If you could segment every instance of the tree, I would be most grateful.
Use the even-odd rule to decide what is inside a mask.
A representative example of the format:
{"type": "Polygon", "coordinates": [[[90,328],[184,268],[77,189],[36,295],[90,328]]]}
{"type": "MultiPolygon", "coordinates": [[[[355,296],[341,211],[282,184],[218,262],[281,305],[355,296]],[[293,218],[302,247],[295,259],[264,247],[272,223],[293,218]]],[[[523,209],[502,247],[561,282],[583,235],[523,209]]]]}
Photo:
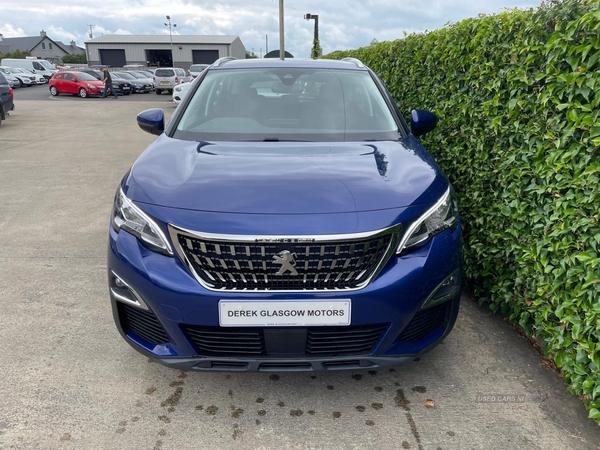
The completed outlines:
{"type": "Polygon", "coordinates": [[[84,52],[80,54],[70,54],[66,55],[61,58],[63,63],[80,64],[87,64],[87,58],[84,52]]]}
{"type": "Polygon", "coordinates": [[[24,59],[28,56],[32,56],[31,55],[29,51],[21,50],[17,50],[13,52],[0,53],[0,59],[24,59]]]}
{"type": "Polygon", "coordinates": [[[254,59],[259,58],[252,52],[246,51],[246,59],[254,59]]]}
{"type": "Polygon", "coordinates": [[[322,54],[322,50],[321,48],[319,39],[314,39],[313,42],[313,46],[311,52],[311,58],[314,59],[318,59],[322,54]]]}

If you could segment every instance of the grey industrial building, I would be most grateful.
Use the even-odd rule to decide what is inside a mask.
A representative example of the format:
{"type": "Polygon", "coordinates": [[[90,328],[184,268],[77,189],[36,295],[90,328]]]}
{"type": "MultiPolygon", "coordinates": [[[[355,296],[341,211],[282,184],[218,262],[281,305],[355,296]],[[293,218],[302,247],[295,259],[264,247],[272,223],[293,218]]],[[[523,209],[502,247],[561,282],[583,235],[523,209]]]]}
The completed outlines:
{"type": "Polygon", "coordinates": [[[89,65],[103,65],[113,67],[122,67],[126,65],[140,64],[145,66],[178,67],[188,69],[191,64],[210,64],[222,57],[231,56],[242,59],[246,56],[245,47],[238,36],[224,35],[162,35],[104,35],[85,42],[89,65]]]}

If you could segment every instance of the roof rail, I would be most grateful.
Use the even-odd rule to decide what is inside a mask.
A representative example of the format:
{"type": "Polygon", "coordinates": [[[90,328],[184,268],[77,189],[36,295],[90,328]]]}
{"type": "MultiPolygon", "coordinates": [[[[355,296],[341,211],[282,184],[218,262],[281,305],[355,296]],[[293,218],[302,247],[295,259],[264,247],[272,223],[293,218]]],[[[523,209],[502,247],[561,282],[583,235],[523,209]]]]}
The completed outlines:
{"type": "Polygon", "coordinates": [[[229,61],[235,60],[239,59],[238,58],[231,56],[226,56],[228,57],[223,57],[218,59],[213,63],[213,67],[218,67],[224,64],[229,61]]]}
{"type": "Polygon", "coordinates": [[[346,57],[341,59],[343,60],[341,61],[345,61],[354,63],[357,67],[361,68],[365,68],[365,66],[359,59],[350,57],[346,57]]]}

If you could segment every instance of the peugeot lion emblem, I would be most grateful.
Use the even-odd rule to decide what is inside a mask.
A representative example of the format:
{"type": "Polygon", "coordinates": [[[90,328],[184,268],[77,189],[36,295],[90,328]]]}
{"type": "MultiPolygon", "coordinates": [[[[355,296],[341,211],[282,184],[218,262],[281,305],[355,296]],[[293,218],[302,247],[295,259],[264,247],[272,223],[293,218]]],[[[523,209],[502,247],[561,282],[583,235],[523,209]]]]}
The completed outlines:
{"type": "Polygon", "coordinates": [[[299,275],[295,268],[297,255],[296,253],[292,253],[286,250],[284,250],[277,255],[273,255],[273,262],[276,264],[281,264],[281,266],[276,274],[277,275],[284,275],[288,270],[291,275],[299,275]]]}

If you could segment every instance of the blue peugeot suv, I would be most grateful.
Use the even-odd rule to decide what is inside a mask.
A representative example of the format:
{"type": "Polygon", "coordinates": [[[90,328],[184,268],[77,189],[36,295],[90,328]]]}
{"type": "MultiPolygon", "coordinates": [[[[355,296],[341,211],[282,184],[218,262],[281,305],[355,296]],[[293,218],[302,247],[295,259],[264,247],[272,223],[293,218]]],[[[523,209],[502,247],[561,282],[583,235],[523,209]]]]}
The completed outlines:
{"type": "Polygon", "coordinates": [[[137,159],[118,187],[110,220],[108,254],[108,282],[115,324],[126,341],[143,354],[167,366],[183,370],[280,371],[308,371],[391,367],[412,359],[435,346],[450,332],[458,313],[461,290],[461,226],[452,185],[416,137],[435,128],[438,117],[424,110],[413,110],[410,128],[378,76],[358,60],[239,60],[223,57],[199,75],[166,127],[162,109],[150,109],[137,115],[140,128],[159,136],[137,159]]]}

